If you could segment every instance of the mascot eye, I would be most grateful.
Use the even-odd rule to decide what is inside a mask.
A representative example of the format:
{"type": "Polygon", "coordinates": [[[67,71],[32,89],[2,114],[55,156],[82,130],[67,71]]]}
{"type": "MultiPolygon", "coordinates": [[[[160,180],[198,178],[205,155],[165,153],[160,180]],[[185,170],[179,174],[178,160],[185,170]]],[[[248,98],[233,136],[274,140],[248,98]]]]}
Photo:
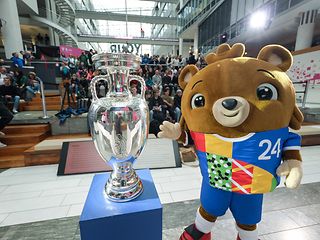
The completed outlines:
{"type": "Polygon", "coordinates": [[[273,85],[268,83],[264,83],[264,84],[259,85],[257,89],[257,95],[260,101],[261,100],[277,100],[278,98],[278,92],[277,90],[273,85]]]}
{"type": "Polygon", "coordinates": [[[195,94],[192,98],[191,101],[191,105],[192,109],[203,107],[205,104],[205,99],[203,95],[198,93],[199,94],[195,94]]]}

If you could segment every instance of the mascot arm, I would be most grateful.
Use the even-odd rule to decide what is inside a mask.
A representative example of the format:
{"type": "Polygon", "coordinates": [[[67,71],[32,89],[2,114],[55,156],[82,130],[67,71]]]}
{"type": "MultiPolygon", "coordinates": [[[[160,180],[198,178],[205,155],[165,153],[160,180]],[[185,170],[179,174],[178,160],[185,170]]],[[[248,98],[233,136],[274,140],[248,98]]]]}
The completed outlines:
{"type": "Polygon", "coordinates": [[[303,174],[302,167],[301,155],[299,150],[288,150],[284,152],[283,157],[284,160],[282,164],[278,167],[277,171],[277,175],[282,176],[286,176],[285,185],[289,188],[297,188],[300,184],[302,177],[303,174]]]}
{"type": "Polygon", "coordinates": [[[163,138],[168,138],[183,143],[184,146],[186,146],[190,144],[193,144],[193,141],[190,135],[186,131],[182,129],[180,123],[176,123],[174,124],[170,122],[166,121],[164,121],[163,124],[159,127],[161,131],[158,133],[158,137],[163,138]]]}
{"type": "Polygon", "coordinates": [[[175,140],[177,140],[181,138],[183,138],[184,132],[181,128],[179,123],[174,123],[176,124],[166,121],[165,120],[161,126],[159,127],[161,131],[158,133],[158,137],[163,138],[167,138],[175,140]]]}

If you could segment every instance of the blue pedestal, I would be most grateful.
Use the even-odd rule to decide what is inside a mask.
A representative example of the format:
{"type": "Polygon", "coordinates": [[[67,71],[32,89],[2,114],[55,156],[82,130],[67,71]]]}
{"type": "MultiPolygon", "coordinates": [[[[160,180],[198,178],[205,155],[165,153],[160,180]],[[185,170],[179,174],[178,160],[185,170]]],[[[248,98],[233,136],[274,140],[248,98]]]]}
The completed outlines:
{"type": "Polygon", "coordinates": [[[105,195],[104,190],[105,184],[111,173],[103,174],[98,174],[94,176],[80,219],[80,228],[81,240],[160,240],[162,239],[162,207],[149,170],[137,170],[137,173],[142,181],[144,189],[143,193],[137,199],[123,203],[116,203],[108,200],[105,195]]]}

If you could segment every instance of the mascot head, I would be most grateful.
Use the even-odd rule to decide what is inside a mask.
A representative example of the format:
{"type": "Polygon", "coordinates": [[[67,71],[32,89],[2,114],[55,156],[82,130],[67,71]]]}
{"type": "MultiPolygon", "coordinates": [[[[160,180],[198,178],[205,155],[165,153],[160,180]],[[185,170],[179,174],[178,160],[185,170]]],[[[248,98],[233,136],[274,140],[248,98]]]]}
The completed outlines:
{"type": "Polygon", "coordinates": [[[252,132],[258,132],[277,129],[289,126],[294,129],[299,129],[303,120],[303,116],[295,103],[295,91],[293,85],[286,72],[290,67],[292,63],[292,56],[290,52],[282,46],[276,45],[268,45],[261,49],[257,58],[243,57],[245,50],[244,45],[238,43],[231,47],[227,44],[223,44],[218,47],[216,53],[210,53],[206,58],[208,65],[200,71],[195,65],[188,65],[182,71],[179,77],[179,85],[184,91],[182,99],[182,112],[183,118],[189,130],[202,133],[215,133],[227,137],[240,137],[252,132]]]}

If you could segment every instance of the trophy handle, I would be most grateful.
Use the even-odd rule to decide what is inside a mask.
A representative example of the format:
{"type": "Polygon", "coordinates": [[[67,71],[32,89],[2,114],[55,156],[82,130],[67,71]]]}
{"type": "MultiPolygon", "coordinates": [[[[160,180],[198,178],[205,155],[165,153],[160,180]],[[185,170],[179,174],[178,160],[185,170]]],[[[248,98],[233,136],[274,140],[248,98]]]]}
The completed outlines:
{"type": "Polygon", "coordinates": [[[102,75],[104,76],[97,76],[92,79],[90,85],[92,96],[93,101],[98,101],[99,99],[97,95],[96,88],[96,86],[97,82],[102,81],[100,80],[107,82],[108,92],[110,91],[111,86],[109,77],[106,75],[102,75]]]}
{"type": "Polygon", "coordinates": [[[141,96],[144,100],[145,96],[146,86],[145,81],[142,77],[134,75],[129,75],[129,83],[134,80],[138,80],[136,81],[140,82],[141,86],[141,96]]]}

